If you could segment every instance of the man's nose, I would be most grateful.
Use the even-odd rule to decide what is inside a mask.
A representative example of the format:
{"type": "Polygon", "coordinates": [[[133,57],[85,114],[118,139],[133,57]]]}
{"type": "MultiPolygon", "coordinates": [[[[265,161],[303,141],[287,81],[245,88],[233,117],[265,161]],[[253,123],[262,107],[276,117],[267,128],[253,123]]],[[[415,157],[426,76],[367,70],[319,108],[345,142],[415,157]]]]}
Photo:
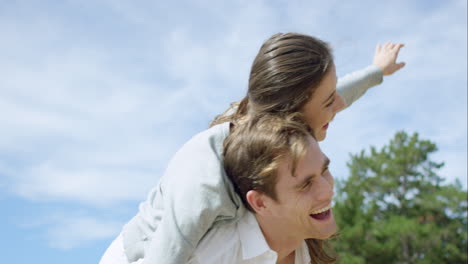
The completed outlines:
{"type": "Polygon", "coordinates": [[[333,178],[330,173],[330,175],[325,177],[321,177],[319,188],[319,196],[316,198],[321,201],[330,200],[332,199],[334,195],[334,190],[333,192],[334,186],[334,182],[333,178]]]}

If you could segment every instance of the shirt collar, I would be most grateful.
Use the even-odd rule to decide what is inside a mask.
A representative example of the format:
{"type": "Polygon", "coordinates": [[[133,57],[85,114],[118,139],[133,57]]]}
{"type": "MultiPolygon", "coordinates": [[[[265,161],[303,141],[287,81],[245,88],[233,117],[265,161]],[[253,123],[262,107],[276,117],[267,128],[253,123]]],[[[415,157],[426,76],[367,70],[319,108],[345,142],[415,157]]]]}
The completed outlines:
{"type": "MultiPolygon", "coordinates": [[[[276,252],[270,249],[260,228],[257,220],[253,213],[246,210],[245,214],[240,219],[238,223],[238,228],[239,236],[242,248],[243,259],[245,260],[253,258],[261,255],[266,253],[270,254],[274,254],[276,257],[276,252]]],[[[310,263],[311,259],[310,260],[309,250],[307,246],[306,241],[303,241],[298,249],[296,249],[296,257],[295,263],[310,263]]]]}
{"type": "Polygon", "coordinates": [[[272,252],[268,254],[275,254],[277,253],[270,249],[260,228],[258,222],[253,213],[246,211],[243,217],[239,220],[238,225],[239,236],[242,248],[243,258],[244,260],[253,258],[261,255],[267,252],[272,252]]]}
{"type": "Polygon", "coordinates": [[[306,241],[303,241],[301,245],[300,250],[296,250],[296,254],[295,263],[311,263],[311,260],[308,247],[306,243],[306,241]]]}

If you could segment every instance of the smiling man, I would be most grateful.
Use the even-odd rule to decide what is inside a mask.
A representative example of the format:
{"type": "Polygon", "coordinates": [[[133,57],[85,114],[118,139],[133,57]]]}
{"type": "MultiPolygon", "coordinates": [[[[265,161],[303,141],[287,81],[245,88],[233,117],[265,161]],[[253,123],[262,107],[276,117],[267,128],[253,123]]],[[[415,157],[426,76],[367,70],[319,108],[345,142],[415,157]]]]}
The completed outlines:
{"type": "Polygon", "coordinates": [[[261,116],[236,127],[225,142],[224,150],[226,171],[236,191],[240,195],[244,205],[247,209],[239,222],[215,227],[209,231],[197,247],[189,263],[193,264],[204,263],[297,263],[332,263],[335,259],[323,250],[323,242],[337,231],[331,208],[334,180],[328,169],[329,159],[322,153],[316,140],[312,137],[308,128],[297,115],[287,117],[261,116]]]}

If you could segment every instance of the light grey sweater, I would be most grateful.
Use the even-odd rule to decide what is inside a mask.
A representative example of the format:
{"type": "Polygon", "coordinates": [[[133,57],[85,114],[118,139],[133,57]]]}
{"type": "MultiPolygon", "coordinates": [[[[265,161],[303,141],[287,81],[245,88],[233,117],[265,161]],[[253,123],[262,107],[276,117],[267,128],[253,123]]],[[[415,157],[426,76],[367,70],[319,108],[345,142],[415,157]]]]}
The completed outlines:
{"type": "MultiPolygon", "coordinates": [[[[234,190],[223,168],[223,141],[229,134],[229,124],[225,123],[213,127],[198,134],[191,139],[174,155],[158,185],[150,191],[146,201],[140,204],[138,213],[124,227],[122,233],[125,252],[130,263],[144,257],[144,264],[185,264],[193,252],[198,243],[211,227],[221,224],[227,221],[236,221],[243,213],[244,208],[240,199],[234,190]]],[[[370,66],[364,69],[348,75],[338,80],[337,90],[349,106],[366,92],[369,88],[381,83],[383,76],[381,70],[375,66],[370,66]]]]}

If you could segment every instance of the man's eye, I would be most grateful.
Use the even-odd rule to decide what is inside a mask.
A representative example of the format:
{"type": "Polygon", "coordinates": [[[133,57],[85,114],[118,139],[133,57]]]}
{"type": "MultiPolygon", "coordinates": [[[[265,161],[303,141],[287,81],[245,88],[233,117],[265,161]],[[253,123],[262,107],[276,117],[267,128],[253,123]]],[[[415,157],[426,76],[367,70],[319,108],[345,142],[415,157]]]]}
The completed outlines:
{"type": "Polygon", "coordinates": [[[305,189],[310,186],[312,182],[311,181],[310,179],[309,181],[308,181],[303,185],[303,189],[305,189]]]}
{"type": "Polygon", "coordinates": [[[335,100],[334,98],[331,102],[326,105],[327,108],[331,106],[332,105],[334,105],[332,104],[336,101],[335,100]]]}

